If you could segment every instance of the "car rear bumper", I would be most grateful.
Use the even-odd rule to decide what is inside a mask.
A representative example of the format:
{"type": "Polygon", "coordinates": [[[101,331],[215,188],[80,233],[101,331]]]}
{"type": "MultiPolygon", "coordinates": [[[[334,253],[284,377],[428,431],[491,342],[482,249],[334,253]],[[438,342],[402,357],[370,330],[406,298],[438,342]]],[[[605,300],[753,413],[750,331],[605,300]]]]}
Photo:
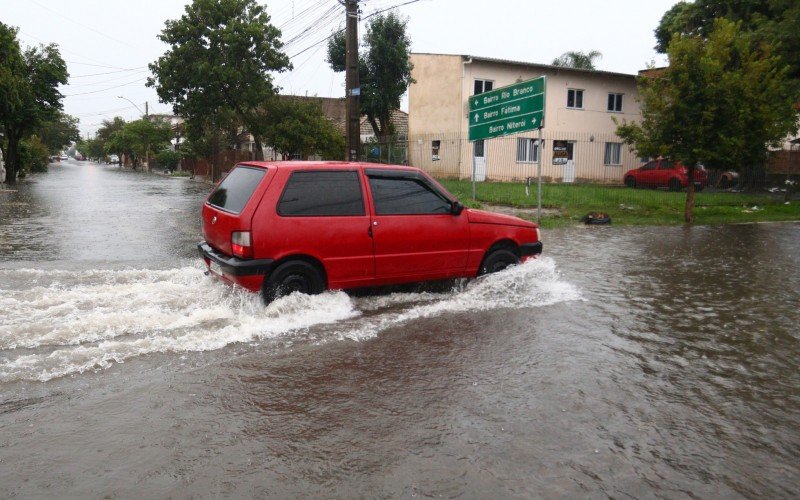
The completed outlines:
{"type": "Polygon", "coordinates": [[[233,276],[243,276],[264,275],[268,273],[274,264],[274,259],[251,259],[247,260],[234,257],[230,257],[217,251],[212,248],[205,242],[200,242],[198,247],[201,257],[209,263],[214,262],[224,275],[233,276]]]}

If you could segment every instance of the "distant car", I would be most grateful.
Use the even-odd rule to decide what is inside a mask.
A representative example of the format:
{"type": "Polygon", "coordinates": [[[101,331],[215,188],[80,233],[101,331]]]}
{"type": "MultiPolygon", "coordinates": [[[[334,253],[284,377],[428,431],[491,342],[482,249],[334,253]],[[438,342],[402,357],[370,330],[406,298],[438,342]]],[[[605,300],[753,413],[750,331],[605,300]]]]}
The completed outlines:
{"type": "Polygon", "coordinates": [[[61,160],[67,160],[68,158],[69,157],[65,154],[62,154],[60,157],[61,160]]]}
{"type": "Polygon", "coordinates": [[[113,154],[109,156],[109,161],[111,164],[115,164],[119,163],[119,157],[115,154],[113,154]]]}
{"type": "MultiPolygon", "coordinates": [[[[630,170],[623,177],[625,185],[629,187],[644,187],[657,188],[666,187],[673,191],[679,191],[688,186],[688,169],[679,162],[667,159],[657,159],[649,162],[639,168],[630,170]]],[[[695,167],[694,180],[695,190],[702,191],[708,184],[708,172],[701,166],[695,167]]]]}
{"type": "Polygon", "coordinates": [[[250,162],[238,164],[208,196],[202,208],[202,232],[205,240],[197,246],[210,273],[225,282],[262,294],[265,302],[293,292],[316,294],[328,289],[345,289],[477,276],[498,271],[541,254],[538,225],[515,217],[465,208],[439,184],[419,169],[401,166],[338,162],[284,162],[250,162]]]}

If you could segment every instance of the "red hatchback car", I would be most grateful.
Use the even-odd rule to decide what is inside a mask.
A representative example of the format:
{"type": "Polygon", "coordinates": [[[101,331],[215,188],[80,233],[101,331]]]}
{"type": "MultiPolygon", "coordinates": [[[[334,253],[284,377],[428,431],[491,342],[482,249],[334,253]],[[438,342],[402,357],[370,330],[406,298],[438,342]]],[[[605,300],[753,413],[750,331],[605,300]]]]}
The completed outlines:
{"type": "MultiPolygon", "coordinates": [[[[665,187],[674,191],[678,191],[688,186],[688,172],[686,167],[679,162],[667,159],[659,159],[648,162],[640,168],[629,170],[623,177],[625,185],[629,187],[649,187],[654,188],[665,187]]],[[[701,191],[708,185],[708,172],[702,167],[697,167],[695,171],[694,185],[697,191],[701,191]]]]}
{"type": "Polygon", "coordinates": [[[295,291],[310,294],[320,293],[326,289],[346,289],[475,276],[500,270],[541,253],[538,225],[515,217],[465,208],[437,182],[417,168],[341,162],[249,162],[236,165],[211,193],[202,206],[202,230],[205,241],[197,246],[211,273],[227,282],[262,294],[266,303],[295,291]]]}

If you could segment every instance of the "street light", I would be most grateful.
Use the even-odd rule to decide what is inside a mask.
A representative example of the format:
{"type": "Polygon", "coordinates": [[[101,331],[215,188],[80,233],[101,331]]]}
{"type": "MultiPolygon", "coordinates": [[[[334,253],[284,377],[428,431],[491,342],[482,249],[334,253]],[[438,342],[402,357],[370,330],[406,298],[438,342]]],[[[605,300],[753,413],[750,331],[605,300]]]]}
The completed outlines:
{"type": "MultiPolygon", "coordinates": [[[[149,114],[147,113],[142,111],[134,102],[127,98],[123,96],[116,96],[119,98],[127,101],[133,105],[143,116],[147,116],[149,114]]],[[[147,103],[145,103],[146,105],[147,108],[147,103]]]]}

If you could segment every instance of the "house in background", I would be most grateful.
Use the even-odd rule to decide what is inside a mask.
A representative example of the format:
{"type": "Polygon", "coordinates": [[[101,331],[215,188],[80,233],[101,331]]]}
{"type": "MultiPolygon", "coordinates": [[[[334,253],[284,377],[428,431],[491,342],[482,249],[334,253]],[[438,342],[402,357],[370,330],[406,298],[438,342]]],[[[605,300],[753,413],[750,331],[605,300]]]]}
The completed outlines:
{"type": "Polygon", "coordinates": [[[412,76],[416,82],[409,87],[409,163],[436,175],[470,179],[475,169],[476,180],[517,180],[536,176],[538,158],[542,154],[542,177],[548,180],[562,182],[576,181],[621,183],[624,171],[639,166],[639,160],[615,133],[617,126],[612,119],[636,121],[641,119],[635,75],[593,70],[584,70],[466,55],[412,53],[411,60],[413,67],[412,76]],[[544,126],[542,130],[543,150],[539,151],[536,130],[480,141],[468,142],[468,100],[470,96],[541,76],[546,77],[544,126]],[[567,162],[553,160],[554,140],[567,145],[567,162]]]}

